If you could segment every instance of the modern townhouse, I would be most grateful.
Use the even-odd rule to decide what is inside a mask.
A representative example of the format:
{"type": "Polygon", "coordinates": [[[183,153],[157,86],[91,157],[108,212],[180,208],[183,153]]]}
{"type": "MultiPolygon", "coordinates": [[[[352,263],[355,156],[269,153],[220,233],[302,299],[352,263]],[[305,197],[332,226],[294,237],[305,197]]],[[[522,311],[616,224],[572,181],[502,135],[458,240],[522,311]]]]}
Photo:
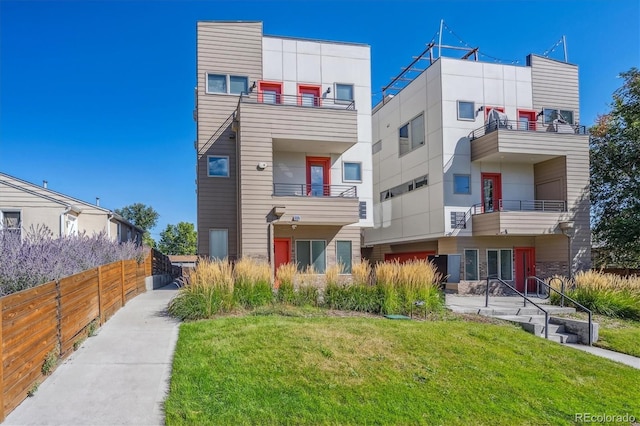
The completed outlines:
{"type": "Polygon", "coordinates": [[[370,47],[362,44],[266,36],[261,22],[226,22],[208,21],[197,23],[197,83],[194,115],[197,125],[197,190],[198,252],[201,256],[235,259],[245,256],[269,260],[273,268],[287,262],[296,262],[301,269],[311,266],[321,275],[329,265],[341,263],[348,274],[352,264],[360,260],[361,230],[373,225],[371,126],[370,47]]]}
{"type": "MultiPolygon", "coordinates": [[[[426,258],[432,255],[447,255],[444,268],[461,293],[479,289],[481,280],[491,275],[514,283],[522,291],[528,276],[546,277],[556,274],[567,274],[590,267],[589,186],[589,142],[584,127],[580,126],[578,66],[536,55],[529,55],[524,66],[480,62],[473,50],[457,58],[441,56],[435,60],[432,44],[411,66],[427,63],[426,69],[397,91],[392,84],[383,100],[373,108],[373,163],[374,227],[365,231],[363,255],[373,261],[399,259],[426,258]]],[[[409,67],[394,82],[400,82],[409,71],[409,67]]],[[[529,279],[529,290],[536,282],[529,279]]]]}

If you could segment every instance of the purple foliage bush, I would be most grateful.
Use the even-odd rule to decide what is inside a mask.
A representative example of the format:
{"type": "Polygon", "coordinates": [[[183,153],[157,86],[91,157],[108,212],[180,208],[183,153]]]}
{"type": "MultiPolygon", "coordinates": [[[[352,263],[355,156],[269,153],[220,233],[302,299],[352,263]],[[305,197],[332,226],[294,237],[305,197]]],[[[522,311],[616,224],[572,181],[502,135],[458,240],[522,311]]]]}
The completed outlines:
{"type": "Polygon", "coordinates": [[[6,295],[81,272],[102,265],[121,260],[135,259],[140,262],[143,258],[143,249],[132,243],[118,243],[109,239],[104,233],[92,236],[82,235],[71,237],[54,238],[51,232],[45,227],[40,226],[30,229],[22,240],[17,233],[9,231],[0,231],[0,296],[6,295]]]}

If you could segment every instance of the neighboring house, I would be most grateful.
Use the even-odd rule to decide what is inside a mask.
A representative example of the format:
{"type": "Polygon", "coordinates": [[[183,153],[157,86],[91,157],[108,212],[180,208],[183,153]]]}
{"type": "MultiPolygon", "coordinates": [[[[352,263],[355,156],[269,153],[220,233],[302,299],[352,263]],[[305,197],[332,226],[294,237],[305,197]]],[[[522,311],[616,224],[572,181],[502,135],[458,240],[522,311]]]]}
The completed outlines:
{"type": "Polygon", "coordinates": [[[141,243],[143,231],[112,211],[51,190],[44,184],[40,186],[0,172],[0,229],[18,231],[22,236],[33,227],[45,226],[56,236],[71,236],[83,233],[91,235],[103,232],[110,238],[120,242],[133,241],[141,243]]]}
{"type": "Polygon", "coordinates": [[[195,118],[197,122],[197,168],[198,252],[201,256],[235,259],[245,256],[268,259],[273,267],[289,261],[297,263],[301,269],[312,264],[318,273],[324,273],[327,267],[340,261],[349,273],[352,263],[360,259],[361,229],[372,226],[371,153],[370,49],[368,45],[270,36],[263,35],[262,22],[197,22],[197,78],[195,118]]]}
{"type": "Polygon", "coordinates": [[[549,277],[554,274],[567,274],[590,267],[589,186],[589,137],[579,123],[578,66],[535,55],[528,55],[526,66],[506,65],[468,60],[476,52],[470,51],[462,59],[443,57],[433,60],[433,51],[427,49],[417,61],[431,65],[400,89],[386,96],[373,110],[373,165],[374,227],[365,231],[363,255],[374,261],[426,258],[430,255],[446,255],[450,282],[461,282],[460,291],[476,286],[489,275],[512,281],[522,290],[527,276],[549,277]]]}

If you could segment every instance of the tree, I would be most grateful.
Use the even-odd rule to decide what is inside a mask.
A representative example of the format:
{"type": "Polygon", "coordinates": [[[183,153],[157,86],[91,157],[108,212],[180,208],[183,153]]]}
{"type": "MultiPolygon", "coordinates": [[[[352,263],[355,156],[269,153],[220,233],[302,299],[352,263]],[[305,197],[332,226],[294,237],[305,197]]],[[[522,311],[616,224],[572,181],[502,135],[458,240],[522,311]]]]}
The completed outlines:
{"type": "Polygon", "coordinates": [[[197,248],[197,233],[195,230],[194,224],[186,222],[180,222],[176,225],[169,224],[164,231],[160,233],[161,238],[158,247],[161,252],[171,255],[195,255],[197,248]]]}
{"type": "Polygon", "coordinates": [[[605,262],[624,267],[640,267],[640,71],[635,67],[619,75],[624,81],[622,86],[614,92],[611,112],[599,117],[596,124],[591,129],[591,181],[590,188],[592,204],[592,219],[594,241],[605,254],[605,262]]]}
{"type": "Polygon", "coordinates": [[[156,226],[159,216],[159,214],[150,206],[140,203],[136,203],[126,206],[121,209],[115,209],[115,212],[144,231],[143,238],[143,243],[148,246],[155,247],[155,242],[150,235],[150,229],[156,226]]]}

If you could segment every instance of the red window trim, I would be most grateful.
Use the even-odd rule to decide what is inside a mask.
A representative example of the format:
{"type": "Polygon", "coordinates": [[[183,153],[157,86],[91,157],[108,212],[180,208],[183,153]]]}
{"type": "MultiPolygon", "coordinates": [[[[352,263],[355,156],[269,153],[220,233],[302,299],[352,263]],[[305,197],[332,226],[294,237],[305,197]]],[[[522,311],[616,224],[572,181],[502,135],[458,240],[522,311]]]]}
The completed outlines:
{"type": "Polygon", "coordinates": [[[484,178],[496,178],[496,188],[494,188],[494,199],[493,197],[494,205],[494,211],[501,210],[500,205],[502,198],[502,186],[501,173],[486,173],[482,172],[480,182],[481,186],[480,190],[481,198],[481,203],[484,213],[484,178]]]}
{"type": "Polygon", "coordinates": [[[323,188],[323,191],[326,196],[330,195],[329,184],[330,186],[331,176],[330,170],[331,168],[331,157],[306,157],[306,167],[307,189],[307,195],[311,195],[311,171],[310,166],[314,163],[321,163],[324,168],[324,176],[326,177],[325,188],[323,188]]]}
{"type": "Polygon", "coordinates": [[[503,107],[493,106],[489,106],[485,105],[484,109],[485,117],[485,121],[487,118],[489,113],[492,109],[496,109],[498,111],[503,113],[505,112],[505,108],[503,107]]]}
{"type": "Polygon", "coordinates": [[[518,124],[519,126],[520,114],[520,113],[524,113],[529,115],[532,119],[530,117],[529,126],[529,130],[536,130],[537,128],[537,116],[538,112],[534,110],[526,109],[517,109],[517,116],[518,124]]]}
{"type": "Polygon", "coordinates": [[[258,81],[258,103],[263,103],[263,91],[265,87],[274,88],[278,88],[278,93],[276,96],[276,103],[281,105],[282,101],[282,96],[283,84],[282,82],[268,81],[258,81]]]}
{"type": "Polygon", "coordinates": [[[322,91],[320,85],[298,84],[297,89],[298,105],[302,105],[302,93],[308,93],[312,91],[315,96],[314,106],[321,106],[321,95],[322,91]]]}

